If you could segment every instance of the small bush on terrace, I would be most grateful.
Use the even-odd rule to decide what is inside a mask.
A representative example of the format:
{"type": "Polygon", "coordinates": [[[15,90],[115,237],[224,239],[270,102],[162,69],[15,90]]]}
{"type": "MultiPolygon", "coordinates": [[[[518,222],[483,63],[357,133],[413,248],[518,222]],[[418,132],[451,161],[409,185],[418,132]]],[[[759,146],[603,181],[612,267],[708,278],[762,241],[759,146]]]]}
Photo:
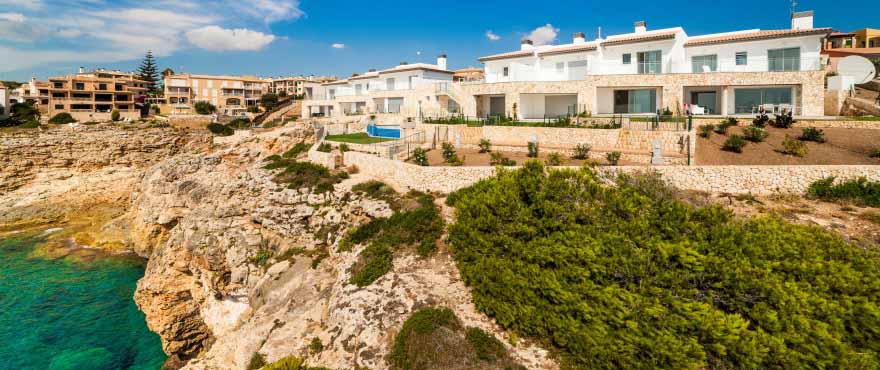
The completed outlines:
{"type": "Polygon", "coordinates": [[[607,153],[606,158],[609,163],[613,166],[617,166],[622,156],[622,153],[618,151],[612,151],[614,152],[607,153]]]}
{"type": "Polygon", "coordinates": [[[539,154],[539,144],[536,142],[529,141],[531,142],[528,142],[527,147],[528,152],[527,156],[531,158],[537,158],[539,154]]]}
{"type": "Polygon", "coordinates": [[[592,148],[591,144],[585,143],[581,143],[576,145],[574,149],[574,153],[572,157],[574,159],[580,160],[584,160],[589,159],[589,154],[592,148]]]}
{"type": "Polygon", "coordinates": [[[380,181],[371,180],[369,181],[357,184],[352,187],[352,192],[360,193],[369,198],[384,201],[393,209],[397,210],[400,208],[399,195],[395,190],[386,184],[380,181]]]}
{"type": "Polygon", "coordinates": [[[755,127],[761,128],[765,128],[768,124],[770,121],[770,119],[767,114],[762,112],[752,121],[752,125],[755,127]]]}
{"type": "Polygon", "coordinates": [[[780,151],[784,154],[790,155],[798,157],[803,157],[808,154],[808,149],[805,143],[801,141],[787,135],[783,141],[783,149],[780,151]]]}
{"type": "Polygon", "coordinates": [[[827,177],[827,178],[815,181],[809,187],[807,191],[807,196],[814,199],[818,199],[828,201],[838,201],[851,202],[863,206],[880,207],[880,182],[870,181],[863,177],[855,179],[845,180],[835,185],[835,177],[827,177]]]}
{"type": "Polygon", "coordinates": [[[876,149],[872,152],[871,152],[869,156],[872,158],[880,158],[880,149],[876,149]]]}
{"type": "Polygon", "coordinates": [[[324,142],[325,143],[321,143],[316,150],[320,152],[330,153],[332,150],[332,146],[330,143],[324,142]]]}
{"type": "Polygon", "coordinates": [[[247,129],[251,127],[251,123],[250,119],[246,118],[237,118],[226,124],[226,126],[233,129],[233,130],[240,129],[247,129]]]}
{"type": "Polygon", "coordinates": [[[413,151],[413,159],[415,163],[421,166],[428,166],[429,164],[426,150],[420,147],[419,148],[415,148],[413,151]]]}
{"type": "Polygon", "coordinates": [[[516,161],[510,159],[505,156],[502,153],[497,152],[491,153],[490,158],[490,165],[495,166],[516,166],[516,161]]]}
{"type": "Polygon", "coordinates": [[[454,154],[456,153],[455,148],[452,144],[448,142],[444,142],[443,144],[442,142],[442,157],[448,162],[450,158],[451,158],[456,155],[454,154]]]}
{"type": "Polygon", "coordinates": [[[757,143],[759,142],[763,142],[769,135],[766,129],[754,126],[750,126],[743,129],[743,136],[746,140],[757,143]]]}
{"type": "Polygon", "coordinates": [[[514,370],[524,370],[525,368],[515,363],[510,357],[503,343],[490,334],[478,328],[465,328],[453,312],[447,308],[425,308],[413,313],[404,323],[400,331],[395,338],[388,360],[394,370],[449,369],[514,370]]]}
{"type": "Polygon", "coordinates": [[[111,120],[115,122],[120,121],[121,117],[120,118],[120,113],[118,110],[114,109],[111,113],[111,120]]]}
{"type": "Polygon", "coordinates": [[[561,154],[554,152],[549,154],[545,162],[547,166],[561,166],[563,161],[562,158],[561,154]]]}
{"type": "Polygon", "coordinates": [[[699,127],[699,136],[707,139],[710,138],[712,133],[715,129],[715,125],[713,124],[707,124],[699,127]]]}
{"type": "Polygon", "coordinates": [[[77,122],[69,113],[63,112],[57,114],[51,118],[47,121],[51,124],[66,124],[70,123],[77,122]]]}
{"type": "Polygon", "coordinates": [[[436,248],[436,242],[440,237],[444,226],[444,222],[432,196],[417,192],[411,192],[405,197],[418,203],[416,208],[411,210],[404,209],[397,211],[389,218],[377,218],[349,232],[340,243],[340,250],[345,251],[358,244],[369,243],[359,256],[357,262],[352,266],[350,283],[362,287],[369,285],[392,269],[393,255],[395,251],[414,246],[419,255],[426,256],[434,252],[436,248]]]}
{"type": "Polygon", "coordinates": [[[777,115],[773,123],[775,127],[785,129],[790,128],[796,123],[791,112],[781,115],[777,115]]]}
{"type": "Polygon", "coordinates": [[[487,153],[491,151],[491,142],[487,139],[481,139],[479,143],[479,153],[487,153]]]}
{"type": "Polygon", "coordinates": [[[350,147],[346,143],[343,143],[339,144],[339,149],[341,153],[344,153],[350,151],[350,147]]]}
{"type": "Polygon", "coordinates": [[[823,130],[811,127],[803,129],[799,140],[804,141],[810,141],[818,143],[825,143],[826,141],[823,130]]]}
{"type": "Polygon", "coordinates": [[[723,120],[722,122],[715,126],[714,131],[715,133],[723,135],[726,135],[729,128],[730,127],[736,125],[736,123],[732,123],[728,120],[723,120]]]}
{"type": "Polygon", "coordinates": [[[747,144],[746,140],[742,136],[738,135],[731,135],[724,143],[721,150],[738,153],[742,153],[742,149],[747,144]]]}
{"type": "Polygon", "coordinates": [[[815,227],[790,224],[776,218],[738,218],[718,205],[698,206],[678,200],[675,190],[666,187],[657,175],[623,176],[611,187],[592,168],[550,170],[530,160],[522,170],[504,171],[455,194],[456,221],[449,229],[448,241],[464,281],[470,288],[475,306],[510,332],[537,341],[559,355],[561,369],[812,369],[874,369],[880,367],[880,280],[880,249],[851,244],[835,233],[815,227]]]}

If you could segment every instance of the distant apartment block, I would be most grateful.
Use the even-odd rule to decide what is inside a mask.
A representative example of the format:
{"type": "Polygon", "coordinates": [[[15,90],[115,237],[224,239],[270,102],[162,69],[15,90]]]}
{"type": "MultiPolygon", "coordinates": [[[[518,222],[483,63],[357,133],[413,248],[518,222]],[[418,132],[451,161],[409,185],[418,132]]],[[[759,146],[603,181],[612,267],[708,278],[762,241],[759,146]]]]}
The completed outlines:
{"type": "Polygon", "coordinates": [[[195,114],[193,103],[200,101],[207,101],[216,107],[219,113],[230,115],[238,115],[245,114],[249,107],[258,107],[261,96],[269,91],[269,83],[257,77],[249,76],[232,76],[185,74],[174,74],[164,77],[164,86],[165,106],[162,111],[174,114],[195,114]]]}
{"type": "Polygon", "coordinates": [[[347,115],[363,112],[383,114],[395,113],[411,117],[460,113],[471,116],[503,115],[526,119],[540,119],[575,113],[643,115],[666,109],[683,114],[750,115],[762,110],[773,112],[791,112],[803,116],[824,116],[824,66],[820,56],[825,40],[833,31],[829,28],[814,28],[812,11],[792,14],[790,29],[772,30],[753,29],[690,37],[682,27],[649,30],[646,22],[636,22],[632,33],[606,36],[600,35],[589,41],[584,33],[575,33],[570,43],[536,46],[529,40],[522,40],[519,50],[481,57],[485,79],[480,83],[454,81],[453,72],[446,71],[445,58],[424,70],[426,75],[392,75],[393,69],[359,75],[327,85],[328,99],[306,106],[305,115],[347,115]]]}
{"type": "Polygon", "coordinates": [[[322,84],[330,82],[337,81],[337,77],[318,76],[320,77],[312,76],[305,77],[301,76],[295,77],[282,77],[265,79],[268,84],[268,92],[278,94],[284,93],[289,96],[300,96],[306,99],[312,99],[316,96],[323,95],[322,84]]]}
{"type": "Polygon", "coordinates": [[[10,114],[11,103],[10,102],[10,90],[4,86],[0,84],[0,119],[8,118],[10,114]]]}
{"type": "Polygon", "coordinates": [[[484,71],[482,68],[472,67],[461,69],[453,71],[453,82],[482,82],[485,78],[484,71]]]}
{"type": "Polygon", "coordinates": [[[41,109],[45,106],[45,111],[50,117],[63,112],[69,113],[78,121],[103,120],[109,119],[113,110],[119,111],[121,117],[136,119],[140,117],[141,111],[136,105],[139,98],[144,95],[147,89],[146,82],[137,79],[134,74],[119,71],[99,70],[87,72],[81,69],[78,74],[58,77],[50,77],[45,85],[37,84],[41,109]]]}
{"type": "Polygon", "coordinates": [[[870,48],[880,48],[880,30],[876,29],[867,28],[857,31],[844,33],[838,32],[832,34],[828,37],[826,49],[846,49],[855,48],[859,49],[870,48]]]}

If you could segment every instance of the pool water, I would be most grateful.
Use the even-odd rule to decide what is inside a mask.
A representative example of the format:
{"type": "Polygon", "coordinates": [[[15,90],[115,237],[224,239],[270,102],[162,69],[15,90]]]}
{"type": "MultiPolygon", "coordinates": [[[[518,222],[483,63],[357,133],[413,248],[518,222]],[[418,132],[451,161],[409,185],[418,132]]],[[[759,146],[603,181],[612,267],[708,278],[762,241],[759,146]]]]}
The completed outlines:
{"type": "Polygon", "coordinates": [[[367,125],[367,134],[372,137],[389,138],[396,139],[400,139],[401,135],[400,127],[396,126],[389,126],[367,125]]]}
{"type": "Polygon", "coordinates": [[[0,368],[23,370],[81,370],[154,370],[159,369],[166,358],[158,336],[147,329],[143,313],[138,310],[132,298],[137,280],[143,276],[145,265],[141,259],[130,257],[101,256],[85,261],[70,257],[54,259],[42,257],[33,254],[40,238],[0,239],[0,344],[0,368]]]}

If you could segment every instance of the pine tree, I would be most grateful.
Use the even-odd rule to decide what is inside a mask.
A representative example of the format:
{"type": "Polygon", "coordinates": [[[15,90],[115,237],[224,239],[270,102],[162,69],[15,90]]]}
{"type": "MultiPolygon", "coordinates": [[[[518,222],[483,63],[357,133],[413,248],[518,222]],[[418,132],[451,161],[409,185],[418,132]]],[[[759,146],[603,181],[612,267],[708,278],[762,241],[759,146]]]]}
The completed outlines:
{"type": "Polygon", "coordinates": [[[156,63],[151,51],[148,51],[145,56],[138,70],[139,79],[147,82],[148,93],[152,93],[154,94],[158,92],[158,76],[156,63]]]}

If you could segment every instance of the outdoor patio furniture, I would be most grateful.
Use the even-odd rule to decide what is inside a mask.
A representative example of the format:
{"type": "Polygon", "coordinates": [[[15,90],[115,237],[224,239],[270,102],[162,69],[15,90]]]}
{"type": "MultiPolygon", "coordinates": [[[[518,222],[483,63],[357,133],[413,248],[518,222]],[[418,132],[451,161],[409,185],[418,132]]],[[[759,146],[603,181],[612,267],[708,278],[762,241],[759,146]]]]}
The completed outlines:
{"type": "Polygon", "coordinates": [[[691,112],[691,114],[696,115],[702,115],[706,114],[706,108],[698,106],[699,105],[692,105],[690,106],[691,112]]]}

